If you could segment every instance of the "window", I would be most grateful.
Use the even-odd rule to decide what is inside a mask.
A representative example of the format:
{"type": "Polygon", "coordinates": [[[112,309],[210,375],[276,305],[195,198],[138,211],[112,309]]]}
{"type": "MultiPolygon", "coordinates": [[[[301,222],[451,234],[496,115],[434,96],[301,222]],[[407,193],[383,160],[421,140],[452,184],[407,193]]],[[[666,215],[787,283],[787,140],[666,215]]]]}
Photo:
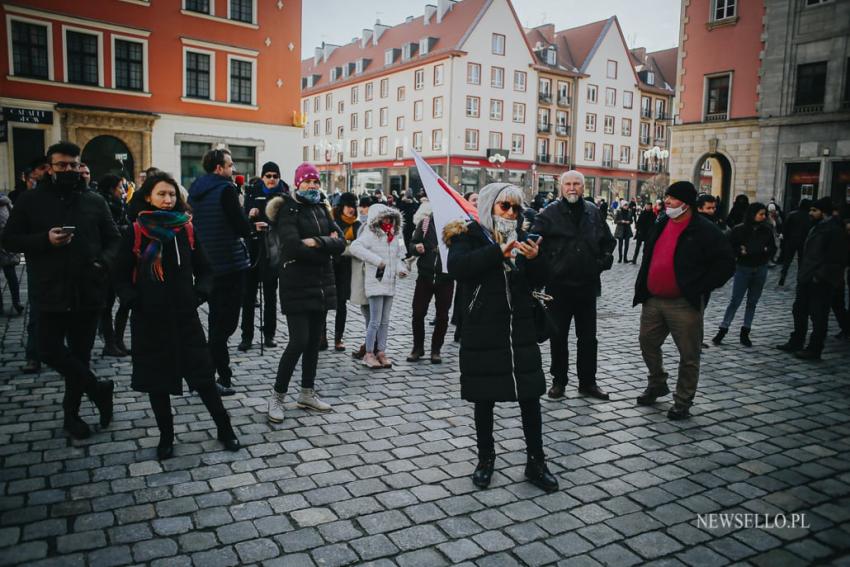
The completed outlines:
{"type": "Polygon", "coordinates": [[[302,149],[302,161],[306,161],[305,162],[310,160],[309,151],[309,146],[303,146],[302,149]]]}
{"type": "Polygon", "coordinates": [[[628,164],[630,161],[630,146],[620,146],[620,155],[619,160],[621,164],[628,164]]]}
{"type": "Polygon", "coordinates": [[[558,140],[556,143],[556,148],[555,153],[556,159],[556,163],[563,164],[565,160],[566,152],[566,142],[562,140],[558,140]]]}
{"type": "Polygon", "coordinates": [[[308,112],[309,108],[309,99],[304,98],[302,102],[302,111],[305,115],[308,112]]]}
{"type": "Polygon", "coordinates": [[[333,105],[333,94],[328,92],[325,96],[325,109],[326,111],[330,111],[333,105]]]}
{"type": "Polygon", "coordinates": [[[186,53],[186,96],[191,98],[212,99],[210,75],[211,73],[211,64],[210,66],[211,55],[188,51],[186,53]]]}
{"type": "Polygon", "coordinates": [[[327,118],[326,120],[325,118],[325,133],[326,135],[330,135],[332,131],[332,120],[331,118],[327,118]]]}
{"type": "Polygon", "coordinates": [[[525,103],[520,103],[514,102],[512,108],[512,116],[513,122],[518,123],[525,123],[526,107],[525,103]]]}
{"type": "Polygon", "coordinates": [[[398,116],[396,120],[396,130],[399,131],[403,131],[405,123],[404,116],[398,116]]]}
{"type": "Polygon", "coordinates": [[[373,152],[373,141],[371,138],[365,138],[364,143],[363,153],[364,157],[372,156],[373,152]]]}
{"type": "Polygon", "coordinates": [[[351,158],[357,157],[358,153],[358,140],[354,139],[350,141],[350,149],[349,153],[351,158]]]}
{"type": "Polygon", "coordinates": [[[388,137],[384,136],[379,138],[379,154],[382,155],[386,155],[388,151],[388,137]]]}
{"type": "Polygon", "coordinates": [[[735,17],[736,13],[736,8],[737,0],[712,0],[712,21],[735,17]]]}
{"type": "Polygon", "coordinates": [[[424,88],[424,69],[417,69],[414,74],[414,90],[420,90],[424,88]]]}
{"type": "Polygon", "coordinates": [[[830,1],[832,0],[806,0],[806,7],[819,5],[830,1]]]}
{"type": "Polygon", "coordinates": [[[538,108],[538,117],[537,122],[539,132],[542,126],[545,130],[542,131],[548,131],[550,123],[550,113],[549,109],[545,108],[538,108]]]}
{"type": "Polygon", "coordinates": [[[359,102],[359,87],[357,86],[352,86],[350,92],[350,98],[351,104],[355,104],[359,102]]]}
{"type": "Polygon", "coordinates": [[[550,46],[546,51],[545,55],[545,59],[547,64],[553,66],[556,64],[556,58],[557,54],[555,46],[550,46]]]}
{"type": "Polygon", "coordinates": [[[319,136],[320,134],[321,123],[319,120],[315,120],[313,124],[314,127],[313,132],[314,136],[319,136]]]}
{"type": "Polygon", "coordinates": [[[181,175],[181,183],[186,187],[190,186],[195,179],[203,175],[202,163],[204,154],[211,149],[209,143],[195,142],[180,142],[180,149],[181,175]]]}
{"type": "Polygon", "coordinates": [[[442,148],[442,129],[436,129],[432,131],[432,136],[431,140],[432,150],[436,151],[440,151],[442,148]]]}
{"type": "Polygon", "coordinates": [[[359,123],[358,114],[356,113],[352,113],[350,119],[350,130],[355,132],[358,128],[359,123]]]}
{"type": "Polygon", "coordinates": [[[520,154],[524,153],[524,136],[520,134],[512,134],[511,141],[511,151],[515,153],[520,154]]]}
{"type": "Polygon", "coordinates": [[[210,0],[184,0],[185,9],[188,11],[197,12],[206,14],[210,14],[210,0]]]}
{"type": "Polygon", "coordinates": [[[607,114],[604,118],[604,134],[614,134],[615,126],[615,118],[607,114]]]}
{"type": "Polygon", "coordinates": [[[481,79],[481,68],[480,64],[474,63],[467,63],[467,84],[480,85],[481,79]]]}
{"type": "Polygon", "coordinates": [[[504,69],[500,67],[491,67],[491,87],[496,88],[504,88],[504,69]]]}
{"type": "Polygon", "coordinates": [[[405,61],[409,60],[415,55],[418,48],[418,43],[409,42],[403,45],[402,50],[402,60],[405,61]]]}
{"type": "Polygon", "coordinates": [[[344,101],[340,100],[337,104],[337,110],[338,114],[343,114],[344,112],[344,101]]]}
{"type": "Polygon", "coordinates": [[[466,117],[480,117],[480,98],[473,96],[466,96],[466,117]]]}
{"type": "Polygon", "coordinates": [[[584,159],[588,161],[595,161],[595,143],[589,142],[585,142],[584,147],[584,159]]]}
{"type": "Polygon", "coordinates": [[[606,93],[605,102],[606,106],[612,107],[616,106],[616,89],[612,88],[606,88],[606,93]]]}
{"type": "Polygon", "coordinates": [[[253,0],[229,0],[230,6],[230,19],[237,21],[248,23],[253,23],[253,0]]]}
{"type": "Polygon", "coordinates": [[[568,113],[565,111],[560,111],[560,110],[556,112],[556,124],[560,131],[557,133],[560,135],[566,135],[566,129],[568,125],[568,113]]]}
{"type": "Polygon", "coordinates": [[[706,89],[707,90],[705,115],[707,120],[726,120],[728,115],[728,111],[730,80],[730,74],[712,77],[707,78],[706,89]]]}
{"type": "Polygon", "coordinates": [[[403,101],[405,98],[405,86],[401,86],[397,88],[397,101],[403,101]]]}
{"type": "Polygon", "coordinates": [[[612,79],[617,79],[617,62],[613,60],[607,60],[606,74],[607,78],[612,79]]]}
{"type": "Polygon", "coordinates": [[[655,137],[656,141],[664,141],[665,139],[665,126],[662,124],[656,124],[655,127],[655,137]]]}
{"type": "Polygon", "coordinates": [[[826,78],[827,70],[827,62],[818,62],[816,63],[803,64],[797,66],[797,79],[794,104],[794,112],[801,112],[822,111],[825,97],[826,78]]]}
{"type": "Polygon", "coordinates": [[[439,64],[434,66],[433,71],[433,82],[434,86],[441,86],[444,82],[444,64],[439,64]]]}
{"type": "Polygon", "coordinates": [[[496,120],[501,121],[503,118],[503,101],[496,99],[491,99],[490,104],[490,110],[489,115],[491,120],[496,120]]]}
{"type": "Polygon", "coordinates": [[[646,83],[651,86],[655,85],[654,76],[654,72],[650,71],[647,71],[646,76],[646,83]]]}
{"type": "Polygon", "coordinates": [[[424,109],[424,100],[418,100],[414,102],[414,121],[420,121],[423,119],[424,109]]]}
{"type": "Polygon", "coordinates": [[[597,103],[597,93],[598,87],[595,85],[587,85],[586,98],[587,102],[593,103],[597,103]]]}
{"type": "Polygon", "coordinates": [[[339,139],[343,139],[344,135],[344,128],[343,126],[339,126],[337,129],[337,138],[339,139]]]}
{"type": "Polygon", "coordinates": [[[114,87],[119,89],[140,91],[144,91],[144,44],[136,41],[128,41],[116,38],[114,41],[114,71],[115,75],[114,82],[114,87]]]}
{"type": "Polygon", "coordinates": [[[570,83],[561,81],[559,81],[557,87],[557,100],[558,104],[563,106],[571,104],[571,94],[570,83]]]}
{"type": "Polygon", "coordinates": [[[541,162],[550,162],[549,149],[549,142],[548,138],[537,138],[537,160],[541,162]]]}
{"type": "Polygon", "coordinates": [[[465,150],[478,150],[479,146],[479,131],[475,129],[465,129],[465,150]]]}
{"type": "Polygon", "coordinates": [[[523,71],[514,71],[514,75],[513,86],[514,91],[522,92],[526,92],[527,78],[527,73],[523,71]]]}
{"type": "Polygon", "coordinates": [[[419,131],[414,132],[412,137],[413,143],[413,148],[417,151],[422,151],[423,132],[419,131]]]}
{"type": "Polygon", "coordinates": [[[67,30],[66,35],[67,61],[66,70],[66,80],[71,83],[87,85],[100,85],[99,74],[99,36],[92,34],[67,30]]]}
{"type": "Polygon", "coordinates": [[[630,137],[632,130],[632,120],[627,118],[621,118],[621,131],[622,135],[626,137],[630,137]]]}
{"type": "Polygon", "coordinates": [[[388,126],[388,107],[384,107],[379,109],[379,124],[382,128],[388,126]]]}
{"type": "Polygon", "coordinates": [[[432,118],[442,118],[443,114],[443,97],[434,97],[432,105],[432,118]]]}
{"type": "Polygon", "coordinates": [[[658,119],[666,119],[666,101],[663,99],[655,99],[655,117],[658,119]]]}
{"type": "Polygon", "coordinates": [[[496,132],[490,131],[488,139],[488,148],[497,149],[502,149],[502,144],[503,136],[501,132],[496,132]]]}
{"type": "Polygon", "coordinates": [[[648,145],[650,141],[650,136],[649,131],[650,125],[646,122],[641,122],[640,125],[639,138],[640,144],[648,145]]]}
{"type": "Polygon", "coordinates": [[[380,97],[382,98],[386,98],[388,97],[389,87],[389,82],[387,78],[385,78],[380,81],[380,97]]]}
{"type": "Polygon", "coordinates": [[[230,61],[230,102],[237,104],[245,104],[249,105],[253,104],[253,62],[249,61],[232,58],[230,61]]]}
{"type": "Polygon", "coordinates": [[[373,100],[374,83],[370,82],[364,85],[364,98],[367,102],[373,100]]]}
{"type": "Polygon", "coordinates": [[[403,147],[398,145],[395,149],[395,160],[399,160],[403,159],[403,147]]]}
{"type": "Polygon", "coordinates": [[[318,145],[317,145],[313,147],[313,161],[315,162],[319,160],[319,150],[320,152],[318,145]]]}
{"type": "Polygon", "coordinates": [[[603,144],[603,150],[602,163],[603,167],[613,167],[613,145],[609,144],[603,144]]]}
{"type": "Polygon", "coordinates": [[[586,113],[585,130],[588,132],[596,132],[596,120],[597,116],[593,113],[586,113]]]}
{"type": "Polygon", "coordinates": [[[539,85],[538,89],[540,97],[551,97],[551,79],[541,78],[539,80],[539,85]]]}
{"type": "Polygon", "coordinates": [[[395,56],[395,50],[393,49],[389,49],[385,51],[385,60],[384,65],[386,66],[390,65],[394,62],[395,56]]]}
{"type": "Polygon", "coordinates": [[[49,64],[51,54],[48,30],[48,26],[12,20],[12,38],[13,74],[17,76],[45,79],[49,79],[52,75],[49,64]]]}
{"type": "Polygon", "coordinates": [[[501,34],[493,33],[491,41],[491,50],[492,54],[497,55],[505,55],[505,36],[501,34]]]}
{"type": "Polygon", "coordinates": [[[631,109],[633,106],[633,91],[623,91],[623,108],[627,109],[631,109]]]}
{"type": "Polygon", "coordinates": [[[315,96],[313,100],[313,104],[314,112],[318,113],[320,110],[320,106],[321,100],[319,96],[315,96]]]}
{"type": "Polygon", "coordinates": [[[372,127],[372,110],[368,110],[364,112],[364,128],[367,129],[371,129],[372,127]]]}

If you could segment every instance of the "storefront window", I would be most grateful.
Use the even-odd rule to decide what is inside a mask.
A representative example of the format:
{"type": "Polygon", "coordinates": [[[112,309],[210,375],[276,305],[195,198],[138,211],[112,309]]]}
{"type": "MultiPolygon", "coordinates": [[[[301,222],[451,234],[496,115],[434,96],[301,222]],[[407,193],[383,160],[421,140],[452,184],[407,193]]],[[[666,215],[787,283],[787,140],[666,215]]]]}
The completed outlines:
{"type": "Polygon", "coordinates": [[[181,183],[187,190],[195,180],[204,174],[202,165],[203,155],[212,148],[209,143],[197,142],[181,142],[180,147],[181,175],[181,183]]]}
{"type": "Polygon", "coordinates": [[[358,171],[353,174],[353,182],[352,191],[357,194],[367,193],[371,194],[378,190],[383,191],[383,174],[379,171],[358,171]]]}
{"type": "Polygon", "coordinates": [[[790,211],[796,209],[801,199],[816,200],[819,196],[819,186],[820,164],[816,162],[812,163],[793,163],[787,164],[787,175],[785,201],[785,209],[790,211]]]}
{"type": "Polygon", "coordinates": [[[464,194],[471,191],[478,191],[480,187],[479,169],[475,168],[461,167],[461,187],[464,194]]]}
{"type": "Polygon", "coordinates": [[[505,177],[506,172],[502,169],[497,169],[488,168],[486,171],[486,183],[502,182],[506,182],[505,177]]]}
{"type": "Polygon", "coordinates": [[[590,197],[596,197],[596,178],[591,176],[585,176],[585,189],[584,193],[585,197],[589,196],[590,197]]]}
{"type": "Polygon", "coordinates": [[[257,175],[256,168],[256,148],[252,146],[229,145],[228,148],[231,153],[236,173],[244,175],[247,181],[257,175]]]}

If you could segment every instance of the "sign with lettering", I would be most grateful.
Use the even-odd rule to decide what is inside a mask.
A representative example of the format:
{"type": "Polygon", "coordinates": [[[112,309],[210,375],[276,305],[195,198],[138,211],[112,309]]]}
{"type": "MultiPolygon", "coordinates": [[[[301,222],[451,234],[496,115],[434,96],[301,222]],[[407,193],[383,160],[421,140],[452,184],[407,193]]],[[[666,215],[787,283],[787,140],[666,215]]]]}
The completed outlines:
{"type": "Polygon", "coordinates": [[[53,111],[31,109],[15,107],[3,107],[3,113],[7,121],[14,122],[41,124],[53,124],[53,111]]]}

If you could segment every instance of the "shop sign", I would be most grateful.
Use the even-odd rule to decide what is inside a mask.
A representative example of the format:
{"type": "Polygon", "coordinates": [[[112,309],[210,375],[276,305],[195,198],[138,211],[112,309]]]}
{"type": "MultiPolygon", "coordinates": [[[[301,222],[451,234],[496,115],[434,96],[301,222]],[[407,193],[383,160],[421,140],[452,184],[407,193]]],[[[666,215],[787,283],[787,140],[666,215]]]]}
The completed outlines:
{"type": "Polygon", "coordinates": [[[7,121],[34,124],[53,124],[53,111],[31,109],[15,107],[3,107],[3,113],[7,121]]]}

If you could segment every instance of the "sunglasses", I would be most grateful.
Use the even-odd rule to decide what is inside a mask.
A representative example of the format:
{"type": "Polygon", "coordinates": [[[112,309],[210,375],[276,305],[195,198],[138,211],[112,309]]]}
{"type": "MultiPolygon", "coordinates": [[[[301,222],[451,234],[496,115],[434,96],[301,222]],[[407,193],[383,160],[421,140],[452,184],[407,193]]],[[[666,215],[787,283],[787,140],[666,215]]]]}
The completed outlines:
{"type": "Polygon", "coordinates": [[[280,177],[279,175],[271,173],[268,173],[263,176],[264,178],[275,179],[279,179],[280,177]]]}
{"type": "Polygon", "coordinates": [[[498,202],[497,204],[502,212],[507,212],[512,209],[514,213],[518,215],[522,212],[522,206],[518,204],[513,204],[506,202],[498,202]]]}

